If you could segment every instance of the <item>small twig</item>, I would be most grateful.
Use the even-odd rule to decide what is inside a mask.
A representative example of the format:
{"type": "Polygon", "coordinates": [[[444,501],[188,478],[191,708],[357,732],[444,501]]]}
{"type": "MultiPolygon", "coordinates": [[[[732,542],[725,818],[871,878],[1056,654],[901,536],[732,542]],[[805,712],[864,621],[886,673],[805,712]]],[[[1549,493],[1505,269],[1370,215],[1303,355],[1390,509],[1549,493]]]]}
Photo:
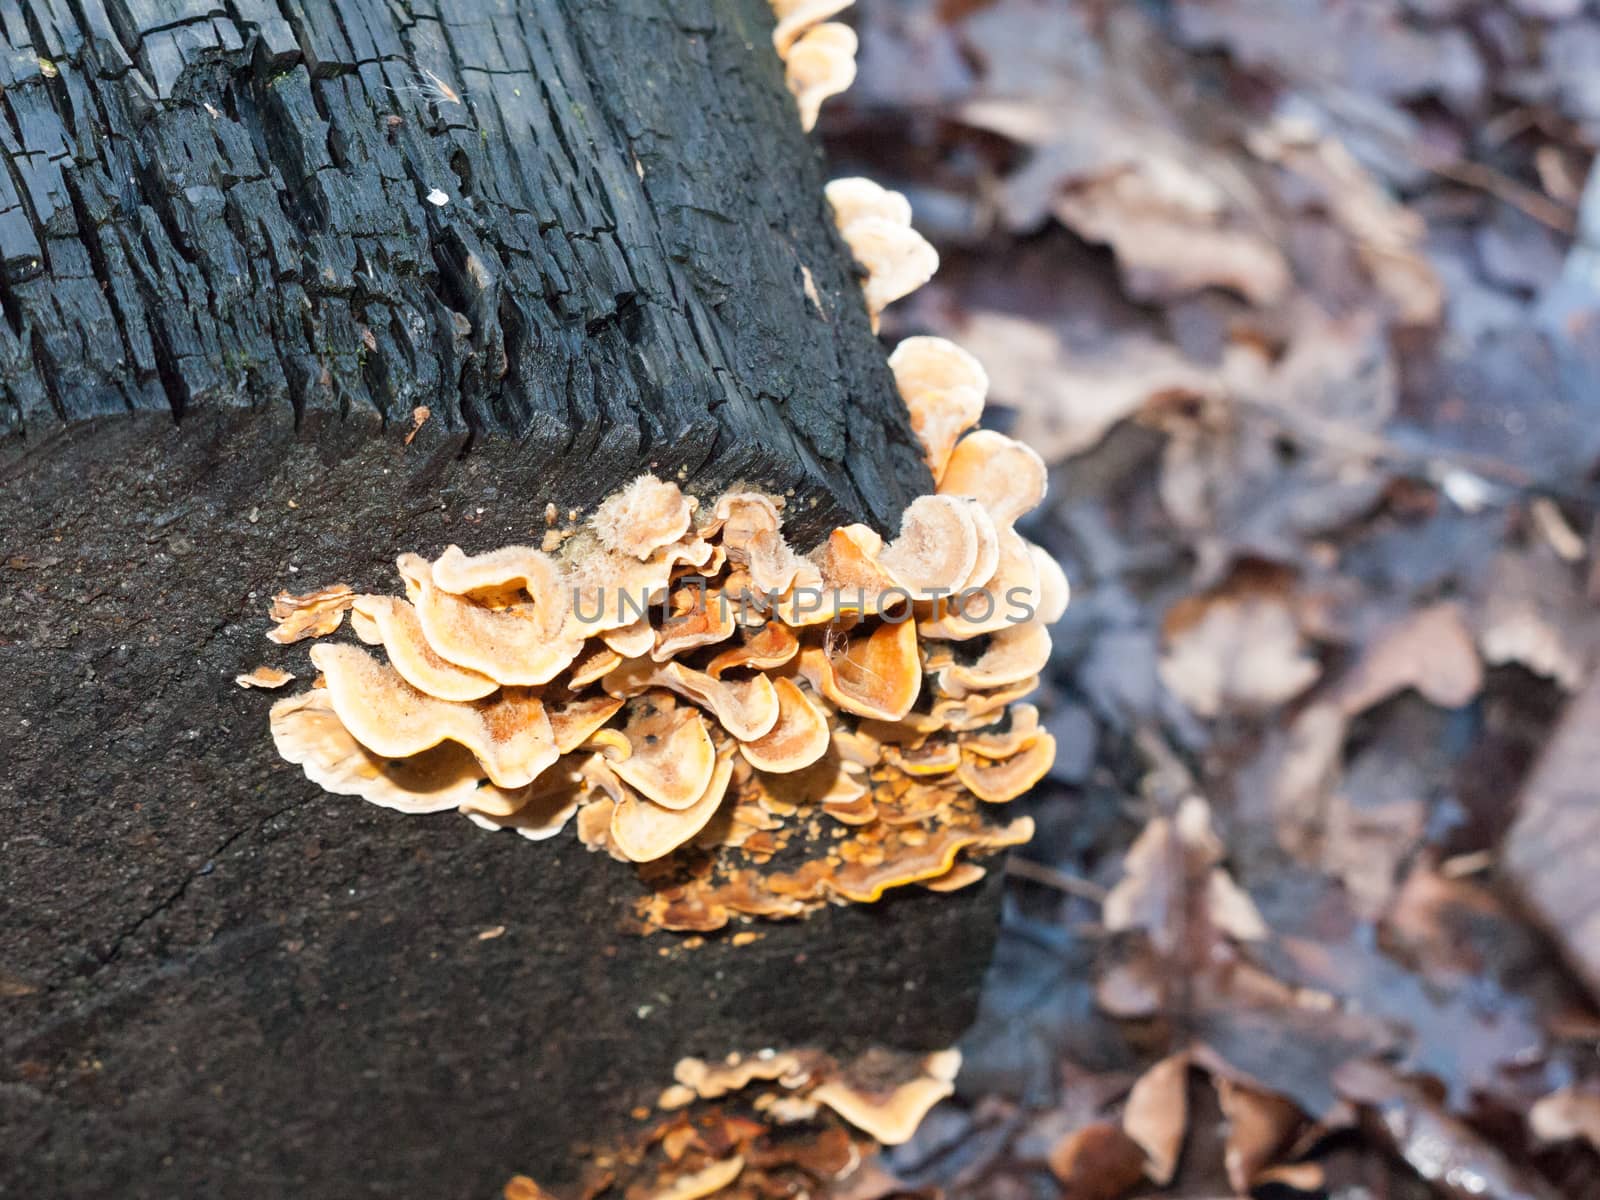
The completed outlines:
{"type": "Polygon", "coordinates": [[[1018,856],[1013,856],[1008,860],[1006,870],[1008,874],[1101,904],[1105,900],[1106,890],[1090,881],[1044,864],[1018,856]]]}
{"type": "Polygon", "coordinates": [[[1564,235],[1570,236],[1576,231],[1576,218],[1571,209],[1485,164],[1463,159],[1430,159],[1417,157],[1418,165],[1436,175],[1485,192],[1519,209],[1531,218],[1564,235]]]}

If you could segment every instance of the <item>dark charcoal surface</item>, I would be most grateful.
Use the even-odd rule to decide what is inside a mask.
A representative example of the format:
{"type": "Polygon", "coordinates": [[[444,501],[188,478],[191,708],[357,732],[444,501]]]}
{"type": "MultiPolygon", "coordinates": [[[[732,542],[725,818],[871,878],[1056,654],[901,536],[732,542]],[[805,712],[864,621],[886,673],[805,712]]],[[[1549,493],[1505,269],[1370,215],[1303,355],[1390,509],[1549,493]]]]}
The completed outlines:
{"type": "Polygon", "coordinates": [[[627,870],[564,839],[536,846],[449,815],[409,819],[323,794],[275,756],[265,727],[271,695],[239,690],[231,677],[268,661],[310,676],[303,650],[265,642],[269,594],[339,581],[392,591],[395,552],[538,541],[547,501],[581,509],[646,467],[708,495],[736,479],[791,493],[792,527],[803,541],[848,518],[887,526],[927,481],[821,196],[822,170],[783,89],[764,0],[533,3],[185,5],[0,2],[0,632],[0,1196],[490,1196],[513,1169],[559,1181],[573,1143],[603,1135],[662,1085],[678,1056],[811,1041],[843,1054],[872,1041],[931,1049],[959,1036],[991,945],[997,890],[906,898],[691,949],[622,932],[639,886],[627,870]],[[804,296],[802,265],[813,275],[825,317],[804,296]],[[414,405],[433,413],[406,447],[414,405]]]}
{"type": "Polygon", "coordinates": [[[504,544],[543,528],[542,506],[509,520],[505,476],[493,457],[355,436],[295,441],[287,420],[216,429],[155,416],[56,446],[43,467],[9,481],[0,576],[0,762],[0,1196],[489,1196],[514,1168],[559,1181],[571,1146],[622,1123],[631,1104],[652,1099],[679,1056],[811,1042],[844,1054],[874,1041],[921,1049],[951,1044],[965,1026],[994,935],[996,888],[825,912],[806,922],[759,927],[764,937],[742,948],[715,938],[699,949],[623,930],[640,887],[627,867],[585,851],[569,832],[546,844],[482,831],[454,814],[410,818],[323,793],[275,755],[265,721],[274,694],[240,690],[232,676],[266,662],[311,676],[304,648],[268,644],[265,607],[273,589],[343,581],[393,592],[395,549],[504,544]],[[55,497],[47,513],[26,507],[28,494],[55,497]]]}
{"type": "Polygon", "coordinates": [[[763,0],[524,0],[520,3],[233,3],[176,3],[40,0],[0,11],[0,461],[32,452],[65,424],[96,416],[229,410],[329,418],[326,428],[406,426],[417,404],[462,442],[510,440],[507,468],[562,505],[585,504],[646,468],[712,489],[741,478],[798,493],[797,532],[812,537],[846,519],[889,525],[928,482],[825,206],[820,156],[801,134],[769,39],[773,20],[763,0]],[[804,293],[807,268],[823,304],[820,314],[804,293]]]}

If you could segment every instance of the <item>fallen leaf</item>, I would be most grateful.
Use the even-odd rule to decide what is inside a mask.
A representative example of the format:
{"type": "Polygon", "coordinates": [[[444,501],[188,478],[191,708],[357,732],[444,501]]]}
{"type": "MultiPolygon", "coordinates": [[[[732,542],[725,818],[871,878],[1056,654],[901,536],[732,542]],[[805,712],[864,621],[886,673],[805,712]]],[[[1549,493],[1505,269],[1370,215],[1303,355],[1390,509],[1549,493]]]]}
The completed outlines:
{"type": "Polygon", "coordinates": [[[1600,677],[1595,677],[1569,706],[1517,798],[1517,815],[1502,847],[1502,860],[1508,878],[1594,995],[1600,998],[1600,807],[1594,801],[1600,773],[1600,745],[1594,733],[1600,726],[1600,677]]]}
{"type": "Polygon", "coordinates": [[[1281,582],[1248,577],[1228,583],[1210,593],[1181,601],[1168,611],[1163,626],[1165,648],[1158,665],[1166,686],[1198,716],[1215,717],[1225,713],[1261,714],[1284,703],[1309,688],[1320,675],[1320,666],[1306,647],[1281,582]]]}
{"type": "Polygon", "coordinates": [[[1354,716],[1409,688],[1442,708],[1458,708],[1470,702],[1482,688],[1483,672],[1473,637],[1461,607],[1449,601],[1423,608],[1395,621],[1372,640],[1351,672],[1341,680],[1334,695],[1345,714],[1354,716]]]}
{"type": "Polygon", "coordinates": [[[1282,1097],[1248,1088],[1222,1076],[1215,1076],[1213,1081],[1228,1128],[1224,1153],[1224,1162],[1230,1184],[1240,1196],[1249,1194],[1263,1172],[1289,1147],[1305,1120],[1297,1106],[1282,1097]]]}
{"type": "Polygon", "coordinates": [[[1186,396],[1217,396],[1219,384],[1215,371],[1191,362],[1174,348],[1143,334],[1108,334],[1083,347],[1065,345],[1051,326],[1026,317],[979,309],[962,322],[959,342],[985,364],[991,379],[990,403],[1013,409],[1018,413],[1014,435],[1054,463],[1091,450],[1120,422],[1134,416],[1150,404],[1186,396]]]}
{"type": "Polygon", "coordinates": [[[1144,1156],[1139,1145],[1116,1125],[1109,1122],[1096,1122],[1068,1134],[1049,1152],[1048,1163],[1050,1170],[1062,1186],[1059,1200],[1117,1200],[1138,1185],[1144,1177],[1144,1156]]]}
{"type": "Polygon", "coordinates": [[[403,439],[403,444],[409,446],[412,442],[422,427],[431,416],[431,409],[427,406],[418,406],[413,409],[411,427],[403,439]]]}
{"type": "Polygon", "coordinates": [[[1486,1196],[1503,1200],[1561,1200],[1556,1191],[1532,1173],[1511,1162],[1485,1138],[1463,1122],[1445,1114],[1427,1094],[1386,1066],[1375,1062],[1353,1061],[1336,1070],[1334,1084],[1352,1101],[1367,1107],[1374,1117],[1370,1127],[1389,1141],[1398,1155],[1443,1196],[1459,1200],[1481,1200],[1486,1196]]]}
{"type": "Polygon", "coordinates": [[[1123,1131],[1146,1155],[1145,1173],[1152,1182],[1163,1187],[1173,1179],[1184,1140],[1188,1122],[1187,1081],[1189,1058],[1188,1053],[1178,1053],[1161,1060],[1141,1075],[1129,1095],[1122,1119],[1123,1131]]]}
{"type": "Polygon", "coordinates": [[[1600,1151],[1600,1091],[1569,1086],[1546,1095],[1534,1103],[1529,1114],[1529,1127],[1540,1142],[1551,1143],[1581,1139],[1600,1151]]]}
{"type": "Polygon", "coordinates": [[[1485,577],[1487,582],[1478,620],[1478,644],[1485,660],[1492,665],[1517,663],[1536,674],[1552,679],[1568,692],[1577,690],[1589,675],[1597,627],[1594,610],[1583,595],[1576,576],[1552,548],[1543,547],[1531,552],[1506,551],[1499,555],[1485,577]]]}

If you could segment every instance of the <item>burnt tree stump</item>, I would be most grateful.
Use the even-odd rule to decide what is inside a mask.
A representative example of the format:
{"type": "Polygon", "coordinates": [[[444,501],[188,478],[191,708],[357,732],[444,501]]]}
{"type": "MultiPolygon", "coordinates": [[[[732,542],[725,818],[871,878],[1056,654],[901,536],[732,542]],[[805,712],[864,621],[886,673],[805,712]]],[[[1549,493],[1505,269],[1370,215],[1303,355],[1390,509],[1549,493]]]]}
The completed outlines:
{"type": "Polygon", "coordinates": [[[789,536],[800,543],[853,519],[890,532],[904,503],[931,486],[823,198],[823,168],[784,88],[765,0],[230,0],[10,0],[0,9],[0,910],[0,1196],[489,1196],[517,1169],[559,1182],[572,1145],[601,1135],[666,1082],[677,1057],[809,1042],[843,1055],[874,1041],[923,1050],[950,1044],[964,1028],[990,947],[997,885],[824,912],[739,947],[719,936],[697,949],[623,930],[638,885],[627,870],[565,836],[539,847],[450,818],[405,817],[320,791],[272,749],[263,695],[236,688],[233,675],[284,657],[264,640],[271,592],[338,581],[388,590],[395,552],[538,541],[547,504],[582,510],[646,469],[704,496],[740,481],[789,496],[789,536]]]}

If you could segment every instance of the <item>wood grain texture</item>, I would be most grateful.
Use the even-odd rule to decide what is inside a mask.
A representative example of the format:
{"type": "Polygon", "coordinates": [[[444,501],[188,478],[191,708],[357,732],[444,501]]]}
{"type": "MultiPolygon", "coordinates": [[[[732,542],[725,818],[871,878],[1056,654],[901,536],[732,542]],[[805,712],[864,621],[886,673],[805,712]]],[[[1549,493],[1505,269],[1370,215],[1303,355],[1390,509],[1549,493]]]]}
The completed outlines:
{"type": "Polygon", "coordinates": [[[554,0],[208,4],[202,0],[6,0],[0,21],[0,461],[36,452],[59,429],[93,418],[217,409],[292,415],[312,438],[333,424],[401,434],[419,404],[463,446],[509,442],[508,470],[561,506],[586,505],[646,468],[709,491],[742,479],[795,495],[794,530],[803,541],[849,519],[892,528],[904,503],[929,484],[823,199],[820,157],[799,131],[770,40],[771,16],[762,0],[554,0]],[[823,311],[806,298],[803,269],[811,273],[823,311]]]}

